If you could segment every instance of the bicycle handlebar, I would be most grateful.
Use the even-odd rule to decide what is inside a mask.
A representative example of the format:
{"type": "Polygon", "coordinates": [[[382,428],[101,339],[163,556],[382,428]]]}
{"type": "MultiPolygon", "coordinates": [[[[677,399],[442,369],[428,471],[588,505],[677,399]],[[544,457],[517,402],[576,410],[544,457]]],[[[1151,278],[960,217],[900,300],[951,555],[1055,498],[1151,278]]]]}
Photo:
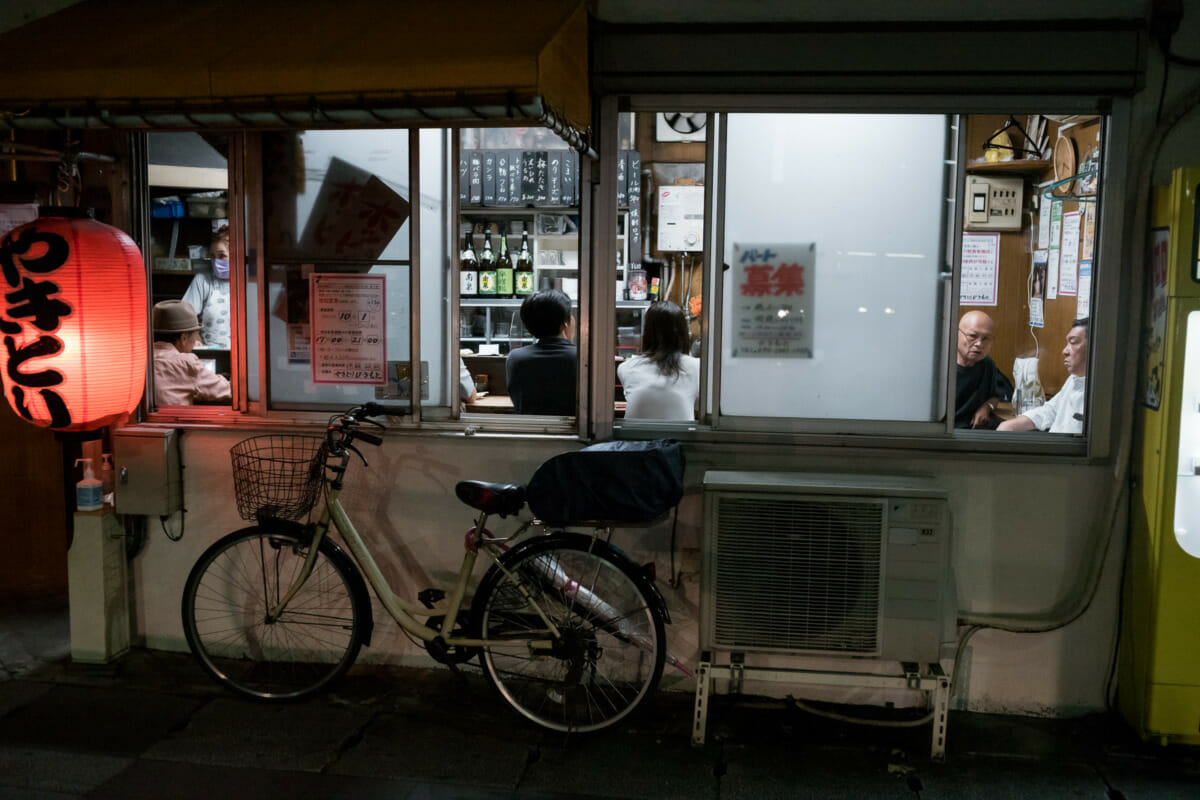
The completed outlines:
{"type": "Polygon", "coordinates": [[[362,419],[366,417],[372,417],[384,415],[399,416],[409,415],[412,412],[410,406],[404,405],[399,405],[383,404],[372,402],[368,402],[354,411],[353,416],[357,419],[362,419]]]}

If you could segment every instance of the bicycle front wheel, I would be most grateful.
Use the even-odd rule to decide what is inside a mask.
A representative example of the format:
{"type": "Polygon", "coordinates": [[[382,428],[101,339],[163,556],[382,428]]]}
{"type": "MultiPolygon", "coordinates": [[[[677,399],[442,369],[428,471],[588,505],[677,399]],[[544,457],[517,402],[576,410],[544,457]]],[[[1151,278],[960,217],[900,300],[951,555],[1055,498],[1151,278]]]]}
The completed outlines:
{"type": "Polygon", "coordinates": [[[483,577],[472,608],[482,637],[490,643],[480,652],[483,669],[501,696],[520,714],[539,725],[557,731],[589,732],[605,728],[628,716],[656,686],[661,676],[665,654],[664,623],[660,609],[643,591],[631,572],[635,567],[610,547],[585,536],[561,533],[530,541],[508,553],[483,577]],[[557,627],[560,636],[552,639],[539,610],[557,627]]]}
{"type": "Polygon", "coordinates": [[[332,540],[321,541],[311,574],[277,617],[270,617],[270,609],[290,590],[304,564],[310,545],[295,535],[249,528],[227,535],[206,550],[191,570],[184,591],[182,610],[184,631],[190,648],[213,679],[239,694],[263,700],[295,700],[311,695],[341,676],[352,664],[360,648],[369,611],[360,606],[365,600],[352,588],[361,583],[351,563],[332,540]]]}

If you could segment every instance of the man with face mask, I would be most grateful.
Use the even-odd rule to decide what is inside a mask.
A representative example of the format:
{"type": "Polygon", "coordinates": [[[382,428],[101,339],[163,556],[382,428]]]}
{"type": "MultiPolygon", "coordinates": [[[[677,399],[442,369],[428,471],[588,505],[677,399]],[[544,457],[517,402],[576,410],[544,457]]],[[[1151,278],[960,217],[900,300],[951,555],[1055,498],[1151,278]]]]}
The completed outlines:
{"type": "Polygon", "coordinates": [[[1082,434],[1086,396],[1085,388],[1088,353],[1088,319],[1076,319],[1067,335],[1067,344],[1062,352],[1064,365],[1069,375],[1059,392],[1047,403],[1001,424],[998,429],[1018,431],[1035,429],[1057,433],[1082,434]]]}
{"type": "Polygon", "coordinates": [[[957,349],[956,403],[955,428],[994,429],[999,421],[995,413],[997,403],[1007,401],[1012,397],[1013,385],[994,363],[989,355],[993,340],[993,322],[989,315],[980,310],[972,310],[963,315],[958,326],[957,349]]]}
{"type": "Polygon", "coordinates": [[[197,273],[182,299],[195,309],[201,321],[200,333],[204,348],[226,350],[230,349],[230,308],[229,293],[230,259],[229,228],[223,225],[213,236],[209,249],[212,262],[212,273],[197,273]]]}

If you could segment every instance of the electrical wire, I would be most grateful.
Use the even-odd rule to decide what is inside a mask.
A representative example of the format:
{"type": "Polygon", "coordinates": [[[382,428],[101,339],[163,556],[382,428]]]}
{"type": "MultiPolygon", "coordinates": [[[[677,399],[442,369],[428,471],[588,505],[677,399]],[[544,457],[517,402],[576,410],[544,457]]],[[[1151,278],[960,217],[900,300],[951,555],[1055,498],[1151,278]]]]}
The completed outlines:
{"type": "Polygon", "coordinates": [[[904,728],[919,727],[930,723],[934,718],[934,711],[930,712],[920,718],[911,720],[887,720],[856,717],[811,706],[799,699],[789,696],[788,701],[799,709],[807,713],[826,718],[859,725],[890,728],[904,728]]]}

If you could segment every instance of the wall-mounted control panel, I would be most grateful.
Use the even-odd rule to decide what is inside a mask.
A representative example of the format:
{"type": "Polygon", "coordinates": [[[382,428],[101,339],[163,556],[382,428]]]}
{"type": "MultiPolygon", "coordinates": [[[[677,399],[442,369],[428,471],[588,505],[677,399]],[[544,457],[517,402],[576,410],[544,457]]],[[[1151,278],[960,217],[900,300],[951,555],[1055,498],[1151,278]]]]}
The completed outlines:
{"type": "Polygon", "coordinates": [[[131,426],[115,430],[114,435],[114,483],[116,511],[121,514],[164,516],[172,515],[182,507],[181,462],[179,444],[179,433],[176,429],[145,426],[131,426]]]}
{"type": "Polygon", "coordinates": [[[965,183],[964,231],[1013,231],[1022,229],[1022,203],[1025,178],[968,175],[965,183]]]}

